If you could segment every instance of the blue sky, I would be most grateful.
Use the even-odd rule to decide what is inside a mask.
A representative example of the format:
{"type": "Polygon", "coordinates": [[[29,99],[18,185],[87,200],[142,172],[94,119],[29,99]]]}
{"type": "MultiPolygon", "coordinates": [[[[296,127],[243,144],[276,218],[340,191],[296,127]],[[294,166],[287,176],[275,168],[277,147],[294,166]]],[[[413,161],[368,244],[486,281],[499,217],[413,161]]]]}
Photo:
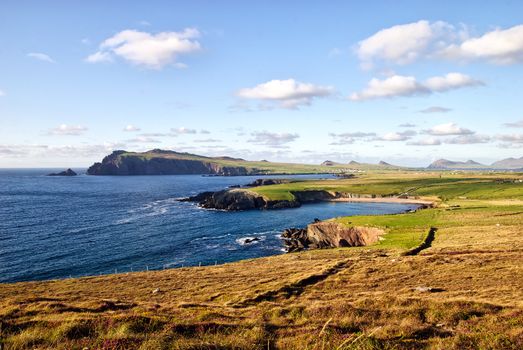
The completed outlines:
{"type": "Polygon", "coordinates": [[[458,1],[367,1],[363,2],[275,1],[175,1],[2,1],[0,9],[0,167],[88,166],[114,149],[140,150],[163,148],[208,155],[232,155],[254,160],[261,159],[317,163],[327,159],[343,162],[353,160],[375,162],[382,160],[405,165],[426,165],[439,157],[457,160],[473,159],[488,163],[502,158],[523,156],[522,72],[523,54],[523,3],[519,1],[458,1]]]}

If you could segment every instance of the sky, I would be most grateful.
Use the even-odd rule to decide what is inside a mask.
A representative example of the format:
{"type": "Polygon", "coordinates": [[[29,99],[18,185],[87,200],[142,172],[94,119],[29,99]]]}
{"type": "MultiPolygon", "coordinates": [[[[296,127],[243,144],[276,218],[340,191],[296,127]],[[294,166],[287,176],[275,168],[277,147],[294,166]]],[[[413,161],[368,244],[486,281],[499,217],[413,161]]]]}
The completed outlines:
{"type": "Polygon", "coordinates": [[[0,2],[0,168],[35,167],[86,167],[118,148],[136,152],[156,148],[214,156],[233,156],[253,160],[316,163],[326,160],[376,162],[382,160],[399,165],[424,166],[437,159],[472,160],[488,163],[507,157],[523,157],[523,1],[237,1],[44,1],[4,0],[0,2]]]}

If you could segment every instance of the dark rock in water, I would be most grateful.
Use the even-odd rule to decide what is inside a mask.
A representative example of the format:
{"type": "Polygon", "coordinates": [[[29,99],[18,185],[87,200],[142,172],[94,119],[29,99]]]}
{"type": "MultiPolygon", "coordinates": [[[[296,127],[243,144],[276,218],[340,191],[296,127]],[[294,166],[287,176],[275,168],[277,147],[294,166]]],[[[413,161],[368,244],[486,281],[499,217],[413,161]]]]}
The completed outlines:
{"type": "Polygon", "coordinates": [[[46,176],[77,176],[77,173],[72,170],[73,169],[68,168],[67,170],[61,172],[55,173],[51,173],[46,176]]]}
{"type": "Polygon", "coordinates": [[[242,186],[238,185],[232,185],[228,186],[228,188],[239,188],[242,186]]]}
{"type": "Polygon", "coordinates": [[[249,187],[253,187],[270,185],[279,184],[288,183],[291,181],[287,179],[256,179],[256,180],[244,186],[249,187]]]}
{"type": "Polygon", "coordinates": [[[257,241],[260,241],[260,238],[256,237],[252,238],[246,238],[244,241],[245,244],[249,244],[257,241]]]}

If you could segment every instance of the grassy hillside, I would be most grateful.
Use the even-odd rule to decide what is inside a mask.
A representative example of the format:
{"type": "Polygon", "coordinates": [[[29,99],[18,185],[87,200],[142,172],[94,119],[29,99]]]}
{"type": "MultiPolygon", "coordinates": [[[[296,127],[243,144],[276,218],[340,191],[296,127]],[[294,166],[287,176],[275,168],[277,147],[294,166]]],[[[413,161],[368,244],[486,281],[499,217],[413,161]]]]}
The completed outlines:
{"type": "Polygon", "coordinates": [[[356,163],[358,164],[336,164],[331,166],[291,163],[283,163],[263,161],[247,161],[242,159],[226,157],[208,157],[187,153],[169,152],[158,150],[153,150],[145,152],[126,152],[119,155],[122,157],[137,157],[145,159],[160,158],[174,159],[193,160],[216,163],[222,166],[227,166],[236,167],[241,166],[250,169],[258,169],[269,174],[288,174],[311,173],[339,173],[357,170],[382,170],[399,169],[398,167],[387,165],[379,165],[356,163]]]}
{"type": "Polygon", "coordinates": [[[439,207],[398,215],[344,217],[332,219],[347,225],[381,227],[388,233],[375,246],[317,250],[242,261],[223,265],[143,272],[42,282],[6,284],[0,286],[0,338],[9,349],[284,349],[523,349],[523,185],[512,177],[493,175],[442,176],[438,173],[369,174],[356,179],[332,181],[312,181],[256,188],[267,196],[287,196],[290,190],[342,188],[357,193],[385,194],[411,192],[419,195],[440,197],[439,207]],[[417,246],[424,240],[430,227],[437,228],[435,238],[428,248],[413,256],[403,255],[407,250],[417,246]]]}

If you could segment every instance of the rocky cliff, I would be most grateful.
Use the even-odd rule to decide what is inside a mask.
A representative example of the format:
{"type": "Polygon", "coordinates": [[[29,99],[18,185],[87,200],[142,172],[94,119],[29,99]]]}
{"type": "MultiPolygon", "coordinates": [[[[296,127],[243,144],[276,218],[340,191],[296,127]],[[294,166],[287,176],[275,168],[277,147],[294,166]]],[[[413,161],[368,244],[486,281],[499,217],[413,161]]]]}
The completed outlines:
{"type": "Polygon", "coordinates": [[[87,170],[87,174],[92,175],[169,175],[188,174],[221,175],[226,176],[249,175],[261,173],[257,169],[253,168],[247,168],[243,166],[234,166],[224,165],[210,158],[203,157],[191,159],[190,155],[173,152],[158,150],[154,150],[145,154],[135,153],[131,153],[124,151],[115,151],[111,154],[107,156],[100,162],[94,164],[87,170]]]}
{"type": "Polygon", "coordinates": [[[348,227],[338,223],[328,221],[324,222],[316,220],[314,223],[308,225],[307,228],[299,229],[294,228],[286,229],[282,234],[288,252],[300,251],[306,249],[317,249],[324,248],[347,247],[364,246],[376,243],[385,232],[381,229],[370,227],[348,227]]]}
{"type": "Polygon", "coordinates": [[[288,201],[284,200],[274,201],[268,200],[259,194],[254,192],[243,189],[230,189],[214,192],[204,192],[192,197],[182,199],[180,201],[197,202],[200,207],[209,209],[213,209],[233,211],[260,209],[277,209],[298,207],[302,204],[297,201],[288,201]]]}

